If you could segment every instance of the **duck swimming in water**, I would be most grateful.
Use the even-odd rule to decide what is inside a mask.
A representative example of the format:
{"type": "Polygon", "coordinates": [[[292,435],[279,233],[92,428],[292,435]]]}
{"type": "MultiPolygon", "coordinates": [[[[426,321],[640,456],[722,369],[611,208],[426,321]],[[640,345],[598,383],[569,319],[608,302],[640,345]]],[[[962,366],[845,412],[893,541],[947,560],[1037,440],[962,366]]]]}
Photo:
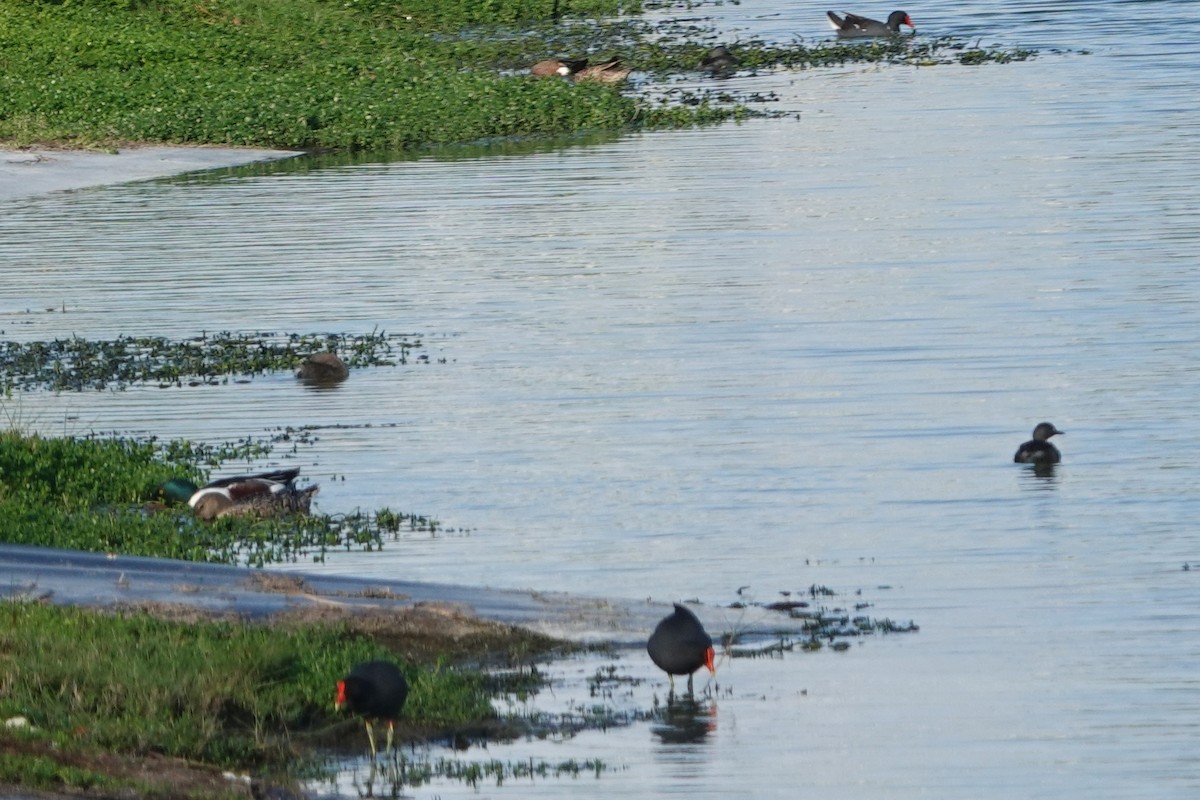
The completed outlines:
{"type": "Polygon", "coordinates": [[[1046,465],[1059,463],[1061,459],[1061,453],[1055,446],[1048,441],[1053,435],[1060,435],[1064,432],[1056,428],[1054,424],[1047,422],[1040,422],[1033,431],[1032,439],[1021,444],[1014,456],[1013,463],[1020,463],[1046,465]]]}

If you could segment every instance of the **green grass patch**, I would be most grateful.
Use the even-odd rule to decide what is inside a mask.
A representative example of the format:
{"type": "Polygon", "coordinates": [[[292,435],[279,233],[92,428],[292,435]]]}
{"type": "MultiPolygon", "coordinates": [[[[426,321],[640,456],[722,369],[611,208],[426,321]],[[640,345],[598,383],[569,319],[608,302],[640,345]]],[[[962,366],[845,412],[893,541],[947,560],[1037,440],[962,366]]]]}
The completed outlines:
{"type": "MultiPolygon", "coordinates": [[[[308,760],[319,746],[337,745],[354,752],[366,746],[361,724],[333,711],[334,684],[353,664],[376,658],[396,658],[386,648],[342,625],[251,624],[217,621],[167,621],[143,612],[109,613],[20,602],[0,603],[0,718],[25,717],[30,726],[20,729],[0,729],[0,780],[41,787],[87,789],[112,787],[112,770],[88,768],[88,753],[140,758],[160,756],[226,768],[279,770],[297,760],[308,760]]],[[[411,689],[398,729],[403,740],[411,730],[451,732],[476,728],[496,718],[482,674],[434,663],[419,665],[400,662],[411,689]]]]}
{"type": "MultiPolygon", "coordinates": [[[[532,63],[551,56],[621,58],[626,65],[655,80],[697,71],[702,53],[714,43],[711,28],[686,22],[649,23],[636,16],[642,4],[632,0],[193,0],[0,0],[0,139],[21,145],[47,141],[105,147],[130,141],[222,144],[334,150],[412,150],[431,146],[509,138],[558,136],[583,131],[690,125],[753,113],[740,98],[711,93],[652,99],[637,86],[532,79],[526,72],[532,63]]],[[[855,62],[978,63],[1023,59],[1029,52],[970,48],[960,43],[906,39],[894,42],[779,46],[759,41],[736,43],[744,69],[809,68],[855,62]]]]}
{"type": "Polygon", "coordinates": [[[213,446],[183,441],[136,440],[110,436],[46,437],[26,433],[24,395],[13,390],[101,390],[148,384],[162,387],[222,383],[280,371],[292,371],[306,356],[320,350],[336,350],[352,369],[407,363],[420,339],[377,332],[360,336],[344,334],[208,334],[180,342],[157,337],[121,337],[110,342],[73,338],[48,342],[0,342],[0,372],[5,376],[0,406],[0,453],[0,529],[6,542],[178,559],[259,565],[310,556],[319,561],[329,549],[378,549],[407,532],[434,533],[439,523],[426,516],[384,508],[371,512],[258,519],[232,516],[207,525],[194,519],[184,506],[162,508],[158,488],[170,478],[183,478],[202,486],[211,469],[232,461],[246,461],[248,471],[281,442],[294,451],[314,438],[313,430],[285,428],[267,438],[213,446]]]}
{"type": "MultiPolygon", "coordinates": [[[[271,442],[249,440],[234,444],[205,446],[183,441],[136,440],[112,437],[44,437],[11,430],[0,433],[0,530],[8,543],[233,564],[246,563],[257,566],[308,556],[319,562],[329,549],[379,549],[403,532],[434,532],[438,524],[427,517],[384,509],[340,515],[291,516],[265,519],[231,517],[205,524],[193,518],[186,506],[161,507],[152,503],[160,486],[171,477],[184,477],[200,485],[208,478],[208,468],[232,460],[258,458],[271,451],[271,442]]],[[[286,429],[278,437],[290,440],[296,433],[286,429]]]]}

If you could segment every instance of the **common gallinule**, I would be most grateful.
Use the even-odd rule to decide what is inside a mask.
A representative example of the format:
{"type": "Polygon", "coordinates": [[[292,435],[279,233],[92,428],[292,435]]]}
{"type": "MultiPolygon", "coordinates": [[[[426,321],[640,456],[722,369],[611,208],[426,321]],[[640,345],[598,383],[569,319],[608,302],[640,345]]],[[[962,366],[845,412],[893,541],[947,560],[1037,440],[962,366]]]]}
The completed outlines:
{"type": "Polygon", "coordinates": [[[248,515],[264,517],[290,513],[308,513],[313,496],[320,490],[317,484],[298,490],[294,483],[300,472],[299,467],[250,475],[234,476],[213,481],[199,488],[193,482],[180,478],[173,478],[160,486],[159,493],[165,500],[187,502],[197,518],[209,520],[231,515],[248,515]]]}
{"type": "Polygon", "coordinates": [[[386,752],[392,750],[395,719],[399,716],[408,695],[408,685],[397,665],[387,661],[371,661],[354,666],[348,676],[337,682],[337,693],[335,703],[335,712],[345,706],[351,712],[363,716],[373,759],[377,754],[372,722],[377,719],[388,721],[386,752]]]}
{"type": "Polygon", "coordinates": [[[653,663],[668,674],[672,692],[674,688],[673,680],[675,675],[688,675],[688,693],[692,692],[692,674],[703,666],[715,674],[713,641],[695,614],[680,604],[675,604],[673,613],[661,620],[648,640],[647,651],[653,663]]]}
{"type": "Polygon", "coordinates": [[[1060,463],[1061,455],[1058,449],[1048,441],[1053,436],[1065,433],[1056,428],[1054,424],[1047,422],[1041,422],[1033,430],[1032,439],[1021,444],[1014,456],[1014,463],[1023,463],[1047,465],[1060,463]]]}
{"type": "Polygon", "coordinates": [[[908,14],[900,9],[890,14],[886,23],[846,12],[842,17],[832,11],[827,12],[828,19],[840,38],[882,37],[899,35],[901,25],[907,25],[915,30],[915,26],[908,14]]]}

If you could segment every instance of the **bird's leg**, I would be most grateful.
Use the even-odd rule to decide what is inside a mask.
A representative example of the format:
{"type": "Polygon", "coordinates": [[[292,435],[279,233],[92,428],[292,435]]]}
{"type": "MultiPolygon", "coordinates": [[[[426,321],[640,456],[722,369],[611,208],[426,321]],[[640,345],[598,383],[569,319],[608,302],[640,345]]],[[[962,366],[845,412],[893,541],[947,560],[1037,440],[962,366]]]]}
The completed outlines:
{"type": "Polygon", "coordinates": [[[689,674],[688,677],[687,687],[688,695],[693,697],[693,678],[692,674],[689,674]]]}
{"type": "Polygon", "coordinates": [[[364,722],[368,736],[370,748],[371,756],[373,760],[376,758],[377,752],[375,739],[373,730],[373,726],[370,720],[366,719],[364,722]]]}
{"type": "Polygon", "coordinates": [[[394,720],[388,720],[388,729],[386,747],[385,753],[390,754],[393,748],[394,730],[394,720]]]}

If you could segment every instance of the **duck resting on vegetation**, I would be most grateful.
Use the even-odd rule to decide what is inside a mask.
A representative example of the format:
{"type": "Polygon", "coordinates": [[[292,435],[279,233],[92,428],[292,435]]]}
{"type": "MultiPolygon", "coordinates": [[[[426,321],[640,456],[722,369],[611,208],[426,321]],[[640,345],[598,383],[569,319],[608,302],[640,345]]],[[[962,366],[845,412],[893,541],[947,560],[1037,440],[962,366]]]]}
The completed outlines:
{"type": "Polygon", "coordinates": [[[1021,444],[1014,456],[1013,462],[1040,465],[1058,464],[1061,460],[1061,455],[1058,449],[1048,441],[1052,436],[1065,434],[1056,428],[1054,424],[1047,422],[1040,422],[1033,431],[1032,439],[1021,444]]]}
{"type": "Polygon", "coordinates": [[[619,58],[591,65],[588,59],[548,59],[535,63],[529,71],[536,77],[569,77],[576,81],[594,81],[608,83],[617,83],[628,77],[630,70],[622,66],[619,58]]]}
{"type": "Polygon", "coordinates": [[[571,77],[587,66],[588,59],[563,59],[555,58],[540,61],[534,64],[530,69],[531,74],[536,77],[571,77]]]}
{"type": "Polygon", "coordinates": [[[320,491],[317,484],[298,490],[294,483],[300,472],[299,467],[256,474],[230,477],[217,480],[200,487],[185,479],[174,478],[161,485],[159,492],[163,499],[188,503],[197,518],[207,521],[233,515],[267,517],[293,513],[307,514],[313,497],[320,491]]]}
{"type": "Polygon", "coordinates": [[[886,23],[846,12],[842,17],[832,11],[827,11],[827,16],[831,25],[837,32],[838,38],[856,38],[896,36],[900,34],[900,25],[910,26],[915,31],[915,26],[908,14],[900,9],[890,14],[886,23]]]}

